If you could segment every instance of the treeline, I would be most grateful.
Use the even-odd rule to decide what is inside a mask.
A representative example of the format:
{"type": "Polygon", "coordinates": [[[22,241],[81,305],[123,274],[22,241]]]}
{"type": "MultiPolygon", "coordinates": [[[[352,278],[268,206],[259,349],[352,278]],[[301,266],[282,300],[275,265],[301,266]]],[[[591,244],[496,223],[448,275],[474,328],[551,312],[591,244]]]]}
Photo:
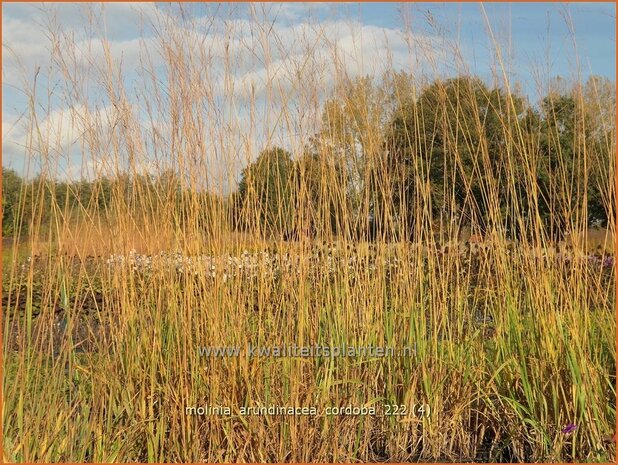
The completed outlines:
{"type": "Polygon", "coordinates": [[[75,182],[59,181],[38,176],[31,180],[26,180],[17,174],[14,170],[3,168],[2,191],[2,230],[4,236],[27,235],[31,230],[52,225],[54,221],[64,224],[83,220],[112,222],[119,218],[130,218],[133,223],[140,224],[166,219],[177,225],[187,224],[187,219],[197,213],[197,222],[203,222],[212,212],[214,203],[223,206],[224,200],[218,196],[203,192],[199,192],[183,187],[182,179],[172,170],[167,170],[158,175],[131,175],[124,174],[113,178],[103,177],[90,181],[83,180],[75,182]]]}
{"type": "Polygon", "coordinates": [[[344,84],[324,106],[322,129],[297,158],[281,148],[266,149],[243,173],[238,192],[234,196],[236,208],[236,227],[250,229],[258,225],[268,234],[277,236],[324,235],[358,238],[407,239],[440,232],[451,235],[464,224],[482,232],[499,229],[509,238],[527,236],[560,237],[570,228],[596,224],[604,226],[615,217],[614,183],[615,173],[615,86],[605,78],[592,77],[583,85],[568,87],[562,79],[553,80],[551,90],[534,106],[516,91],[489,87],[478,78],[466,77],[431,82],[417,94],[406,74],[390,74],[377,86],[368,77],[344,84]]]}
{"type": "Polygon", "coordinates": [[[420,238],[427,234],[450,234],[463,224],[482,231],[500,230],[510,237],[545,235],[556,238],[575,225],[605,224],[615,219],[615,85],[606,79],[592,76],[584,85],[567,86],[560,78],[553,81],[547,94],[534,105],[516,90],[488,86],[478,78],[466,76],[435,81],[418,90],[405,73],[389,73],[377,82],[367,77],[340,84],[324,105],[320,132],[311,137],[301,153],[293,154],[281,147],[267,147],[242,173],[237,191],[224,198],[189,187],[180,174],[169,171],[157,176],[126,176],[73,183],[37,179],[26,182],[11,170],[3,170],[3,235],[12,235],[37,221],[46,223],[55,213],[112,217],[123,213],[148,221],[165,220],[180,228],[206,232],[217,225],[272,238],[292,239],[302,237],[398,240],[420,238]]]}

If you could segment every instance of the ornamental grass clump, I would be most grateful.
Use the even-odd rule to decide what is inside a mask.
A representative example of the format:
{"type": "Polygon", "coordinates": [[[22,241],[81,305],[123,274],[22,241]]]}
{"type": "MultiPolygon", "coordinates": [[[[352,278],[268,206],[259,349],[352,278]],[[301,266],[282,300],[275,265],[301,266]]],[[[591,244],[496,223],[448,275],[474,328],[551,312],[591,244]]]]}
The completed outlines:
{"type": "Polygon", "coordinates": [[[8,460],[32,462],[111,462],[608,461],[614,458],[616,413],[615,257],[588,251],[582,242],[561,250],[559,243],[599,219],[615,238],[615,85],[602,78],[538,82],[538,100],[517,90],[491,22],[483,15],[495,63],[490,80],[472,76],[459,47],[428,17],[430,34],[418,36],[404,13],[405,52],[388,44],[376,59],[364,63],[362,25],[351,20],[347,39],[339,41],[344,22],[322,23],[309,17],[295,30],[279,27],[274,5],[215,8],[197,16],[189,5],[161,8],[144,19],[147,33],[132,60],[118,58],[95,14],[85,16],[89,41],[79,42],[49,15],[50,63],[39,75],[24,75],[28,107],[22,118],[28,136],[23,151],[31,169],[19,186],[13,221],[15,244],[3,250],[3,449],[8,460]],[[392,348],[391,355],[251,357],[248,348],[316,347],[392,348]],[[58,106],[69,110],[74,143],[67,152],[51,124],[58,106]],[[240,408],[311,407],[313,415],[240,415],[240,408]],[[332,414],[334,406],[344,412],[375,408],[376,415],[332,414]],[[75,180],[63,178],[68,166],[83,168],[75,180]],[[226,411],[231,414],[193,415],[186,411],[226,411]],[[206,357],[204,348],[228,355],[206,357]]]}

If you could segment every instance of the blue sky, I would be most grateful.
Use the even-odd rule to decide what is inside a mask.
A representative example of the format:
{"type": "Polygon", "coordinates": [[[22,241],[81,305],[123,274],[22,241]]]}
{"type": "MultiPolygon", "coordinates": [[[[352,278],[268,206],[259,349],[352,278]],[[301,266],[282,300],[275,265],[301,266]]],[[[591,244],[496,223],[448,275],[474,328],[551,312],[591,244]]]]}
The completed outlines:
{"type": "MultiPolygon", "coordinates": [[[[580,57],[582,71],[585,75],[591,72],[615,79],[615,3],[562,4],[550,3],[522,3],[502,4],[486,3],[484,8],[494,33],[510,38],[516,64],[526,69],[538,63],[551,68],[547,72],[556,75],[568,75],[574,72],[575,67],[573,41],[574,37],[580,57]],[[571,19],[574,35],[570,30],[566,17],[571,19]],[[544,59],[548,56],[552,57],[549,63],[544,59]]],[[[462,4],[418,4],[414,7],[420,11],[428,11],[440,18],[439,21],[451,29],[453,36],[459,27],[461,42],[471,45],[477,55],[480,69],[487,63],[487,24],[479,4],[471,3],[462,4]]],[[[423,27],[423,23],[419,21],[419,26],[423,27]]]]}
{"type": "MultiPolygon", "coordinates": [[[[543,87],[552,76],[586,79],[592,73],[616,80],[615,3],[488,3],[484,5],[487,21],[479,3],[417,3],[281,4],[264,4],[192,4],[185,7],[206,21],[215,13],[221,18],[211,29],[200,30],[203,43],[219,48],[231,19],[235,29],[236,38],[247,38],[256,32],[251,25],[252,14],[270,22],[285,52],[289,46],[289,56],[299,56],[299,47],[311,41],[317,30],[323,31],[324,40],[339,47],[346,72],[352,77],[363,74],[379,74],[388,67],[430,75],[458,74],[464,68],[488,81],[502,72],[496,65],[495,47],[488,33],[489,24],[503,56],[510,81],[519,83],[533,102],[543,94],[543,87]],[[416,45],[413,52],[408,48],[407,37],[413,37],[416,45]],[[456,47],[460,61],[452,58],[456,47]],[[386,56],[392,57],[392,66],[386,63],[386,56]]],[[[3,3],[3,165],[18,168],[24,159],[24,143],[27,133],[20,126],[27,99],[19,89],[25,82],[31,82],[37,65],[43,70],[39,80],[43,83],[50,61],[50,44],[43,26],[52,12],[60,30],[71,35],[86,49],[90,37],[85,29],[87,5],[3,3]]],[[[169,10],[167,4],[146,3],[132,4],[115,3],[97,7],[95,18],[104,25],[113,59],[121,63],[127,81],[135,80],[140,54],[141,18],[153,18],[169,10]]],[[[89,155],[77,147],[74,134],[69,137],[63,112],[75,112],[75,106],[68,105],[59,92],[51,107],[41,111],[40,120],[49,127],[58,124],[57,136],[59,147],[71,140],[71,149],[58,148],[71,154],[63,163],[66,172],[83,165],[89,155]]],[[[261,59],[243,51],[237,52],[246,60],[231,71],[241,93],[250,86],[258,86],[268,70],[260,65],[261,59]]],[[[324,75],[319,82],[326,97],[331,82],[328,51],[314,39],[318,54],[322,53],[324,75]]],[[[102,60],[101,51],[94,46],[94,63],[102,60]]],[[[239,109],[239,121],[247,117],[248,111],[239,109]]],[[[46,95],[48,89],[40,83],[39,94],[46,95]]],[[[150,40],[152,32],[146,27],[142,32],[150,40]]],[[[59,83],[57,74],[50,82],[55,86],[59,83]]],[[[279,63],[286,63],[286,56],[280,56],[279,63]]],[[[222,75],[215,68],[213,76],[222,75]]],[[[220,82],[213,86],[221,90],[220,82]]]]}
{"type": "Polygon", "coordinates": [[[479,74],[484,71],[493,53],[489,45],[487,25],[490,25],[495,35],[503,39],[510,38],[516,64],[524,67],[540,65],[551,68],[544,70],[553,75],[571,76],[575,71],[574,40],[577,46],[582,75],[598,74],[615,80],[616,68],[615,64],[616,46],[615,35],[616,7],[614,2],[547,3],[525,2],[511,3],[505,2],[485,3],[467,2],[463,3],[419,2],[405,4],[397,3],[368,3],[324,4],[325,8],[312,12],[312,16],[323,19],[332,18],[354,17],[364,24],[387,28],[403,29],[402,10],[407,10],[411,18],[413,31],[431,35],[444,33],[452,40],[460,40],[472,62],[476,60],[479,74]],[[436,26],[429,25],[429,16],[435,19],[436,26]],[[545,59],[549,54],[551,62],[545,59]]]}

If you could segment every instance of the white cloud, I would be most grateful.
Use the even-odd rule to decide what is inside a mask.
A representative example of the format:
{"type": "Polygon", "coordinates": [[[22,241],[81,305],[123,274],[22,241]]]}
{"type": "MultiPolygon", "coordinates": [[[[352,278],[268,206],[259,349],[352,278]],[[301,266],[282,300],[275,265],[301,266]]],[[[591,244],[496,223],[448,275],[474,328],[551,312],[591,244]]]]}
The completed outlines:
{"type": "MultiPolygon", "coordinates": [[[[293,131],[309,132],[319,119],[319,102],[326,97],[337,79],[370,74],[379,75],[389,68],[405,68],[413,61],[436,59],[438,46],[431,37],[413,36],[414,40],[427,56],[415,56],[406,36],[398,28],[367,25],[353,19],[340,19],[328,14],[329,5],[287,4],[252,5],[250,14],[224,11],[218,16],[202,15],[189,20],[179,19],[149,3],[111,3],[101,6],[89,6],[66,4],[42,7],[31,4],[3,5],[3,46],[14,53],[6,55],[2,73],[6,84],[20,86],[19,74],[29,83],[37,66],[42,66],[40,97],[51,91],[53,105],[46,112],[38,110],[46,144],[53,148],[60,172],[72,177],[81,171],[102,168],[96,160],[105,154],[89,152],[89,141],[83,137],[85,120],[104,128],[119,118],[111,105],[109,92],[129,106],[142,128],[142,155],[137,165],[152,168],[152,152],[164,154],[173,132],[170,127],[174,107],[167,88],[172,77],[192,90],[174,88],[175,93],[189,92],[194,98],[190,103],[189,116],[201,111],[201,137],[209,141],[199,143],[201,163],[216,178],[236,178],[240,170],[270,136],[286,143],[302,144],[293,131]],[[155,150],[146,111],[147,105],[154,105],[156,128],[164,136],[155,150]],[[168,61],[170,49],[163,48],[149,25],[150,21],[164,35],[177,55],[173,64],[168,61]],[[58,46],[64,62],[48,69],[51,49],[58,46]],[[157,101],[144,86],[153,78],[161,100],[157,101]],[[108,74],[104,45],[108,46],[114,67],[112,75],[108,74]],[[124,78],[126,101],[119,93],[118,75],[124,78]],[[89,82],[71,82],[71,75],[88,76],[89,82]],[[230,166],[221,166],[221,152],[225,152],[230,166]],[[226,140],[227,147],[218,147],[213,139],[226,140]],[[55,44],[46,28],[55,31],[55,44]],[[97,75],[97,67],[111,82],[97,75]]],[[[23,156],[27,131],[21,130],[2,138],[5,157],[16,161],[23,156]]],[[[21,111],[27,101],[14,93],[3,106],[3,129],[12,122],[7,107],[12,106],[21,111]]],[[[102,128],[98,138],[102,144],[106,132],[102,128]]]]}
{"type": "MultiPolygon", "coordinates": [[[[89,144],[94,138],[105,139],[109,137],[118,118],[117,112],[111,107],[91,109],[81,106],[57,108],[47,112],[32,122],[25,118],[19,119],[13,115],[3,115],[3,158],[8,155],[8,161],[18,165],[28,156],[40,167],[44,163],[48,173],[57,175],[60,179],[65,179],[71,174],[76,175],[75,166],[98,166],[98,160],[102,154],[89,150],[89,144]]],[[[97,173],[82,172],[83,177],[90,178],[97,173]]],[[[105,144],[100,139],[95,145],[104,149],[105,144]]],[[[35,173],[24,173],[31,176],[35,173]]]]}

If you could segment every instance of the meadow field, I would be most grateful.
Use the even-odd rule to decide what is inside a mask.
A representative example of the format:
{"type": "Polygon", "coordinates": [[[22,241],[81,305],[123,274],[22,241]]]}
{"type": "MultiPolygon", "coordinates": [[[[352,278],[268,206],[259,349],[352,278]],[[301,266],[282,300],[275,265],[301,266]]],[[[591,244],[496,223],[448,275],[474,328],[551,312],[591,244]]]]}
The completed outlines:
{"type": "MultiPolygon", "coordinates": [[[[299,23],[280,25],[287,7],[274,4],[141,7],[141,38],[114,42],[107,38],[116,25],[103,19],[121,5],[80,9],[79,28],[66,29],[63,9],[46,11],[41,22],[49,54],[39,68],[23,67],[19,90],[25,109],[15,124],[24,170],[3,165],[2,334],[2,409],[4,461],[18,462],[614,462],[616,451],[616,171],[615,82],[586,71],[579,56],[569,77],[557,77],[541,66],[511,76],[511,45],[483,6],[475,6],[492,59],[486,70],[473,70],[460,42],[451,40],[432,16],[401,6],[401,25],[375,37],[357,20],[318,19],[307,13],[299,23]]],[[[552,53],[577,56],[576,37],[567,8],[561,18],[573,43],[552,53]]],[[[5,60],[26,61],[6,36],[2,38],[5,60]]]]}

